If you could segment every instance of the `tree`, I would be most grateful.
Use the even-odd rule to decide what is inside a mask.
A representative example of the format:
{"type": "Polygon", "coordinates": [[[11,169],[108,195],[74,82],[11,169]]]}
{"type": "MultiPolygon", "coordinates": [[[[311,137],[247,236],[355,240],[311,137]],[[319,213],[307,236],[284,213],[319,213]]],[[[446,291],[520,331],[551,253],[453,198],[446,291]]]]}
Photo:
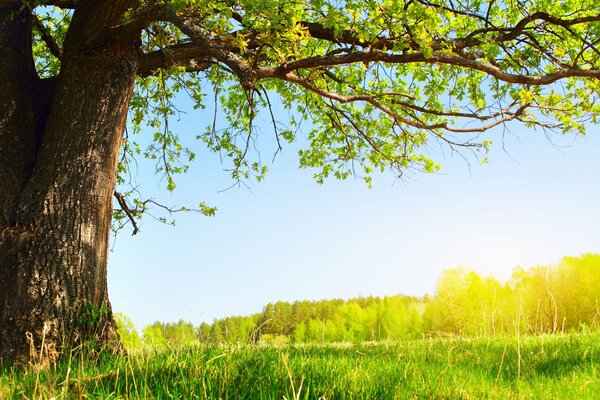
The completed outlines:
{"type": "Polygon", "coordinates": [[[139,348],[141,344],[141,340],[138,333],[135,328],[133,323],[129,317],[122,313],[116,313],[115,316],[115,320],[118,327],[118,333],[121,340],[126,349],[131,350],[139,348]]]}
{"type": "Polygon", "coordinates": [[[461,303],[464,295],[468,287],[468,276],[469,272],[463,268],[452,269],[444,270],[437,284],[435,296],[427,305],[424,317],[427,330],[431,332],[439,332],[459,334],[463,333],[465,323],[464,310],[461,303]]]}
{"type": "Polygon", "coordinates": [[[556,301],[558,305],[558,319],[562,325],[561,329],[569,329],[594,328],[600,315],[599,301],[600,285],[600,255],[594,254],[583,254],[579,257],[564,257],[558,266],[558,289],[556,295],[556,301]]]}
{"type": "Polygon", "coordinates": [[[150,325],[146,326],[143,330],[142,335],[143,344],[149,347],[156,349],[162,349],[167,348],[168,344],[167,340],[164,335],[165,331],[165,327],[162,323],[157,321],[150,325]]]}
{"type": "MultiPolygon", "coordinates": [[[[136,196],[135,192],[115,193],[115,184],[123,180],[133,157],[145,155],[158,161],[158,171],[165,174],[169,190],[175,187],[174,175],[185,170],[194,153],[182,148],[175,133],[168,129],[168,117],[176,111],[172,102],[177,92],[187,92],[200,109],[203,105],[202,87],[212,87],[226,117],[226,129],[208,129],[201,137],[207,147],[228,159],[233,180],[262,177],[266,169],[251,153],[255,118],[260,112],[272,117],[276,146],[292,141],[304,125],[309,146],[299,153],[301,167],[314,168],[317,181],[333,177],[363,176],[368,183],[373,170],[390,169],[399,175],[410,169],[434,171],[440,168],[427,152],[427,145],[436,141],[452,150],[484,150],[492,143],[484,131],[512,121],[547,130],[583,132],[585,121],[598,121],[600,16],[594,0],[567,2],[556,0],[493,2],[474,0],[459,3],[446,0],[365,0],[288,2],[269,0],[184,1],[178,0],[0,0],[0,237],[0,360],[28,362],[31,353],[49,361],[83,341],[93,340],[105,347],[119,346],[106,289],[107,252],[112,220],[131,222],[136,233],[138,219],[153,202],[136,196]],[[156,129],[153,145],[141,150],[128,135],[123,141],[128,113],[133,133],[144,125],[156,129]],[[286,128],[272,114],[275,101],[291,113],[286,128]],[[100,310],[95,326],[81,322],[85,310],[100,310]],[[113,213],[113,195],[119,205],[113,213]]],[[[202,204],[200,210],[211,215],[215,210],[202,204]]]]}

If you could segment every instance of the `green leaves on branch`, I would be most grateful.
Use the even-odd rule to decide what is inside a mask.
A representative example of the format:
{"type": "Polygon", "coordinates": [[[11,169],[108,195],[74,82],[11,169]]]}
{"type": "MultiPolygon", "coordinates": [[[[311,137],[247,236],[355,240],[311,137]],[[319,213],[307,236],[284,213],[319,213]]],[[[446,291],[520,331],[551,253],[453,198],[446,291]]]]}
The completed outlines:
{"type": "MultiPolygon", "coordinates": [[[[315,179],[361,177],[370,185],[372,173],[389,171],[398,176],[410,170],[434,172],[441,168],[434,148],[471,153],[483,163],[494,137],[494,128],[510,123],[549,132],[584,134],[589,123],[597,123],[600,115],[600,16],[596,0],[543,0],[496,2],[480,0],[361,0],[289,2],[272,0],[197,1],[147,0],[128,12],[115,33],[141,31],[139,76],[130,105],[130,126],[134,135],[147,127],[153,136],[142,141],[126,134],[119,174],[122,183],[133,159],[142,156],[154,161],[156,173],[166,176],[167,190],[175,190],[177,174],[185,173],[199,150],[187,148],[169,125],[170,119],[181,116],[176,105],[187,94],[195,109],[203,111],[196,134],[207,150],[218,153],[234,181],[262,180],[267,170],[257,149],[266,149],[265,137],[271,138],[271,152],[276,154],[287,143],[298,141],[303,148],[299,153],[300,167],[313,169],[315,179]]],[[[36,36],[36,64],[45,77],[58,74],[59,62],[52,40],[44,39],[43,31],[49,32],[59,47],[70,22],[70,12],[37,12],[41,23],[36,36]]]]}
{"type": "MultiPolygon", "coordinates": [[[[264,177],[266,170],[253,150],[262,131],[255,123],[258,117],[271,122],[278,150],[282,143],[296,140],[293,133],[306,132],[308,146],[299,153],[301,167],[315,169],[315,178],[320,182],[329,177],[361,176],[369,183],[372,172],[390,170],[399,175],[410,168],[433,173],[441,167],[427,146],[433,141],[457,150],[487,151],[492,141],[486,132],[496,126],[514,121],[546,130],[583,133],[586,121],[598,119],[597,85],[585,77],[588,71],[598,71],[599,15],[580,1],[575,4],[553,1],[498,3],[474,0],[462,5],[445,1],[351,0],[334,3],[322,0],[300,3],[265,0],[224,3],[162,2],[176,10],[178,16],[196,24],[195,36],[187,37],[180,32],[190,27],[175,19],[151,24],[147,31],[164,32],[148,36],[149,50],[167,46],[162,36],[174,38],[180,43],[213,42],[226,49],[228,54],[214,53],[214,66],[195,72],[185,68],[169,71],[177,90],[187,90],[200,109],[204,95],[198,95],[201,85],[211,85],[222,121],[213,121],[200,137],[211,151],[218,152],[231,163],[227,168],[235,181],[264,177]]],[[[162,88],[166,100],[157,112],[165,120],[172,109],[170,88],[162,88]]],[[[155,136],[156,143],[171,145],[171,137],[165,133],[155,136]]]]}
{"type": "Polygon", "coordinates": [[[203,202],[202,201],[199,205],[201,213],[206,216],[211,216],[211,217],[216,215],[217,207],[214,207],[208,206],[203,202]]]}

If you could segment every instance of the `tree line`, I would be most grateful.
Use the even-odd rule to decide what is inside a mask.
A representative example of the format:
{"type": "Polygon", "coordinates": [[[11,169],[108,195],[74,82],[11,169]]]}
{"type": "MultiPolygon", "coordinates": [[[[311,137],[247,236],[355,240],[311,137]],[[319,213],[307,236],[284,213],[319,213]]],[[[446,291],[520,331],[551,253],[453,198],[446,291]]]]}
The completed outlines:
{"type": "Polygon", "coordinates": [[[126,315],[118,315],[119,332],[124,343],[131,349],[142,345],[174,347],[198,342],[214,344],[233,343],[269,344],[353,342],[411,339],[441,335],[472,336],[492,336],[514,334],[536,334],[591,330],[598,330],[600,323],[600,254],[586,254],[579,257],[566,257],[557,265],[536,267],[526,270],[518,266],[507,281],[503,282],[491,276],[483,276],[462,267],[443,271],[434,294],[420,298],[400,295],[383,297],[363,297],[347,300],[298,301],[290,303],[281,301],[267,304],[260,313],[216,319],[212,324],[205,323],[195,326],[189,322],[164,323],[157,322],[144,328],[141,338],[126,315]]]}
{"type": "Polygon", "coordinates": [[[587,254],[579,257],[566,257],[556,266],[540,266],[525,270],[517,266],[508,282],[502,283],[491,277],[481,277],[475,273],[462,269],[454,269],[445,271],[438,283],[435,295],[428,303],[422,318],[424,332],[434,333],[438,332],[462,335],[494,335],[518,332],[532,334],[553,333],[577,330],[598,329],[600,322],[600,254],[587,254]]]}

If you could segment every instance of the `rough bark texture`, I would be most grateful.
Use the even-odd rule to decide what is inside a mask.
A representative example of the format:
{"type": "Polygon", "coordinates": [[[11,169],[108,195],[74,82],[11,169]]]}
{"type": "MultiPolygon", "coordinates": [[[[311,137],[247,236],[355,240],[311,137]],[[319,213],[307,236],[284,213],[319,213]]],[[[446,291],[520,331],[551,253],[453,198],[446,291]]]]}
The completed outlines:
{"type": "Polygon", "coordinates": [[[31,165],[34,149],[34,121],[32,101],[36,75],[31,52],[31,18],[27,13],[17,14],[18,2],[14,1],[0,7],[0,76],[2,76],[2,90],[0,90],[0,156],[0,183],[2,191],[0,195],[0,226],[9,226],[13,217],[15,204],[27,178],[28,172],[27,167],[31,165]]]}
{"type": "Polygon", "coordinates": [[[112,37],[111,27],[117,25],[124,12],[133,5],[133,1],[83,1],[79,0],[65,43],[60,76],[54,81],[42,81],[36,76],[31,53],[31,14],[26,10],[17,15],[18,2],[0,3],[0,73],[4,78],[0,98],[0,240],[0,360],[7,362],[51,362],[59,356],[63,348],[70,348],[86,342],[104,346],[110,342],[119,344],[107,294],[107,257],[117,159],[138,62],[138,45],[136,37],[112,37]]]}

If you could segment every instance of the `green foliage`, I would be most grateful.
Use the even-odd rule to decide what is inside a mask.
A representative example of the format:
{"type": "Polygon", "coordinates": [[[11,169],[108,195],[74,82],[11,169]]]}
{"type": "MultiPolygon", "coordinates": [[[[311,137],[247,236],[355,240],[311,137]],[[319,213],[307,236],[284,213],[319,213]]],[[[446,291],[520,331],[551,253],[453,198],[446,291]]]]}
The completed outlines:
{"type": "Polygon", "coordinates": [[[474,398],[506,399],[511,398],[570,399],[596,398],[600,390],[600,383],[597,378],[597,366],[600,361],[600,341],[597,335],[549,335],[527,338],[512,337],[475,339],[437,339],[358,345],[212,346],[196,346],[176,348],[164,351],[137,352],[127,357],[113,357],[91,365],[85,361],[64,360],[54,368],[43,371],[28,368],[0,370],[0,398],[21,399],[124,398],[165,399],[175,398],[204,399],[390,399],[417,398],[445,399],[474,398]]]}
{"type": "Polygon", "coordinates": [[[77,324],[79,325],[83,332],[87,332],[93,338],[102,329],[107,322],[110,314],[109,308],[105,306],[97,307],[90,303],[85,303],[77,319],[77,324]]]}
{"type": "Polygon", "coordinates": [[[179,347],[197,343],[197,331],[191,323],[181,320],[175,323],[166,323],[156,322],[151,325],[147,326],[143,329],[143,333],[142,342],[146,347],[162,349],[179,347]]]}
{"type": "Polygon", "coordinates": [[[520,268],[516,268],[509,282],[501,283],[492,277],[481,278],[475,273],[460,269],[445,271],[438,283],[435,295],[427,304],[423,318],[425,331],[432,334],[449,334],[473,336],[492,336],[521,332],[531,334],[553,333],[571,331],[599,330],[600,326],[600,255],[588,254],[579,257],[565,257],[557,266],[539,266],[526,271],[520,268]]]}
{"type": "MultiPolygon", "coordinates": [[[[36,9],[36,15],[40,23],[44,26],[46,33],[53,38],[57,46],[62,47],[64,40],[72,19],[72,11],[55,8],[45,7],[36,9]]],[[[35,58],[37,70],[41,78],[47,78],[54,77],[60,72],[60,60],[50,49],[48,45],[43,39],[41,30],[36,28],[33,32],[33,53],[35,58]]]]}
{"type": "Polygon", "coordinates": [[[302,343],[361,342],[365,341],[416,338],[421,334],[421,309],[423,305],[417,298],[403,296],[358,298],[345,301],[340,299],[319,301],[278,302],[266,305],[262,313],[244,317],[232,317],[214,321],[212,325],[201,325],[199,339],[205,343],[253,343],[262,342],[270,344],[291,342],[302,343]]]}
{"type": "Polygon", "coordinates": [[[200,343],[211,344],[266,344],[271,345],[320,343],[358,343],[415,339],[424,336],[494,337],[518,333],[534,335],[563,332],[587,332],[600,330],[600,255],[588,254],[579,257],[565,257],[558,266],[535,267],[527,271],[517,267],[509,282],[501,282],[491,277],[481,277],[476,273],[462,268],[446,270],[440,279],[434,296],[421,299],[406,296],[364,297],[347,300],[299,301],[291,303],[281,301],[267,304],[262,312],[248,316],[238,316],[215,320],[212,324],[202,323],[198,328],[182,321],[174,324],[156,322],[144,329],[142,342],[150,348],[172,348],[184,344],[200,343]]]}
{"type": "MultiPolygon", "coordinates": [[[[332,178],[361,177],[370,186],[373,173],[388,171],[400,176],[408,170],[435,172],[441,168],[436,144],[450,151],[469,150],[485,164],[485,154],[494,140],[493,127],[513,122],[547,132],[584,134],[587,125],[600,122],[600,50],[600,18],[596,0],[466,1],[360,0],[289,2],[268,0],[208,1],[162,0],[142,3],[123,16],[123,28],[133,24],[141,29],[140,53],[144,55],[129,106],[129,122],[119,166],[119,185],[127,186],[129,173],[139,157],[150,159],[168,190],[175,190],[177,175],[186,172],[198,153],[207,150],[219,153],[234,182],[264,178],[267,169],[256,149],[265,148],[265,129],[272,129],[272,147],[276,154],[286,143],[298,141],[304,144],[299,153],[299,166],[313,170],[317,183],[332,178]],[[186,103],[185,96],[199,113],[196,134],[204,147],[187,144],[171,126],[170,120],[182,117],[178,104],[186,103]],[[150,68],[143,62],[159,54],[162,61],[150,68]]],[[[61,62],[41,33],[46,31],[58,47],[62,46],[73,12],[47,6],[33,8],[42,28],[36,25],[33,48],[37,67],[43,77],[57,76],[61,62]]],[[[131,204],[145,202],[135,183],[126,192],[131,204]]],[[[201,206],[201,212],[211,216],[215,209],[201,206]]],[[[127,216],[116,212],[117,226],[127,216]]]]}
{"type": "Polygon", "coordinates": [[[141,345],[141,340],[138,333],[135,328],[133,323],[129,317],[122,313],[116,313],[114,316],[117,324],[119,336],[124,347],[129,351],[133,351],[139,349],[141,345]]]}
{"type": "Polygon", "coordinates": [[[152,348],[159,349],[163,349],[167,347],[167,342],[164,336],[163,331],[164,333],[163,324],[156,322],[153,324],[145,327],[142,332],[143,344],[152,348]]]}
{"type": "Polygon", "coordinates": [[[200,207],[200,211],[203,215],[208,216],[215,216],[217,211],[217,209],[216,207],[212,207],[207,205],[203,202],[201,202],[199,206],[200,207]]]}
{"type": "Polygon", "coordinates": [[[110,323],[110,309],[104,305],[99,307],[97,307],[90,303],[85,303],[82,308],[77,318],[77,323],[81,337],[79,338],[80,344],[79,350],[91,357],[93,357],[101,353],[103,348],[103,343],[98,342],[98,338],[102,336],[102,332],[110,323]]]}
{"type": "Polygon", "coordinates": [[[77,319],[77,322],[79,326],[88,328],[86,329],[92,331],[97,330],[100,326],[105,321],[109,314],[109,310],[106,306],[96,307],[90,303],[85,303],[77,319]]]}

